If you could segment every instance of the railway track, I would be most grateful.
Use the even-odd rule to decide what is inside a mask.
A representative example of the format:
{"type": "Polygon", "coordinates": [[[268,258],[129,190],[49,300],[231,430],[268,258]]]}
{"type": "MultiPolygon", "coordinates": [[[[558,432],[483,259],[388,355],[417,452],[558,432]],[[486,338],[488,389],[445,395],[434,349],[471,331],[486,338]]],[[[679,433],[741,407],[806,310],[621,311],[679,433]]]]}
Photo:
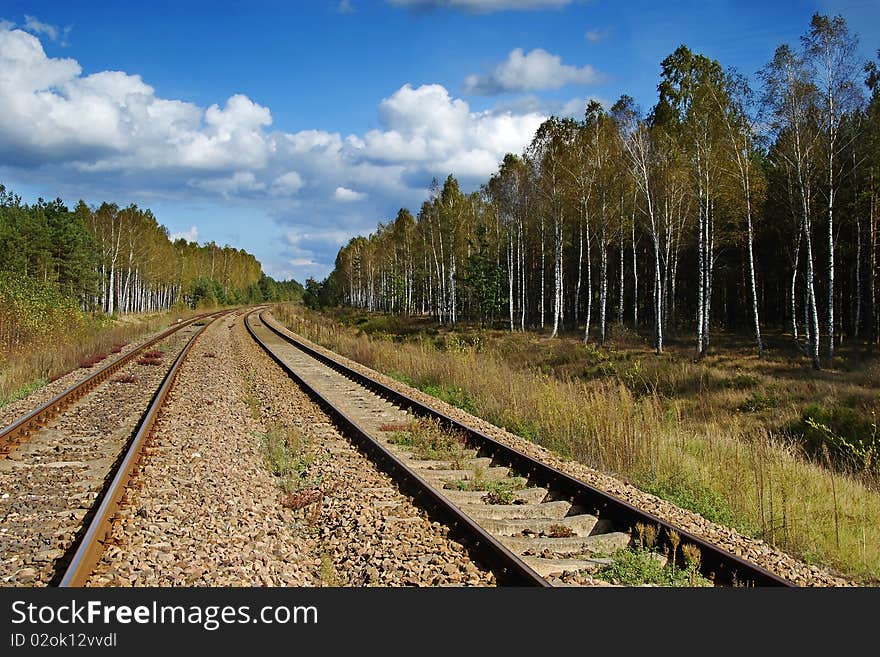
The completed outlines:
{"type": "Polygon", "coordinates": [[[684,568],[683,545],[699,550],[700,572],[717,585],[758,586],[794,586],[790,582],[765,569],[728,552],[676,526],[508,446],[316,350],[268,318],[265,312],[253,311],[244,317],[247,331],[266,353],[332,417],[341,429],[433,514],[451,527],[477,558],[493,570],[501,584],[543,586],[567,583],[591,583],[589,573],[609,562],[605,555],[630,545],[635,528],[650,528],[660,549],[679,558],[684,568]],[[465,451],[452,459],[420,458],[400,438],[420,417],[464,439],[465,451]],[[487,495],[485,490],[505,490],[504,499],[487,495]]]}
{"type": "Polygon", "coordinates": [[[1,434],[5,448],[0,468],[0,577],[6,584],[80,586],[101,554],[114,511],[122,498],[128,478],[181,365],[195,340],[213,320],[231,311],[199,315],[173,327],[97,371],[7,427],[1,434]]]}
{"type": "Polygon", "coordinates": [[[0,459],[4,458],[21,443],[26,441],[34,432],[38,431],[72,404],[106,381],[134,359],[178,331],[213,314],[211,313],[202,313],[171,327],[157,336],[145,342],[77,382],[37,408],[15,420],[0,431],[0,459]]]}

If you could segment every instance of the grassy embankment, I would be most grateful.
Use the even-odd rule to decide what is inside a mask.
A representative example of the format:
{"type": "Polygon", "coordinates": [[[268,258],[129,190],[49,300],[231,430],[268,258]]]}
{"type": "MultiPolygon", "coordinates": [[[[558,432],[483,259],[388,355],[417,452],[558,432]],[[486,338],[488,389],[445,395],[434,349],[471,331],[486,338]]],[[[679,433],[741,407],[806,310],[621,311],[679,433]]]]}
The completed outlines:
{"type": "Polygon", "coordinates": [[[117,352],[126,344],[169,325],[178,318],[188,317],[197,312],[187,309],[171,312],[141,314],[116,317],[81,313],[73,301],[61,295],[53,286],[29,279],[0,276],[0,408],[22,398],[56,378],[82,366],[90,366],[117,352]]]}
{"type": "Polygon", "coordinates": [[[824,564],[865,582],[880,580],[880,492],[872,448],[877,448],[876,413],[880,405],[880,366],[853,353],[837,362],[834,370],[816,373],[782,342],[761,362],[752,355],[749,344],[731,339],[717,354],[695,363],[690,344],[673,345],[660,358],[637,336],[623,334],[601,348],[583,344],[574,336],[553,340],[531,333],[440,329],[428,322],[342,310],[327,317],[289,306],[278,306],[274,314],[291,329],[357,361],[388,374],[562,454],[619,477],[705,517],[768,541],[810,562],[824,564]]]}

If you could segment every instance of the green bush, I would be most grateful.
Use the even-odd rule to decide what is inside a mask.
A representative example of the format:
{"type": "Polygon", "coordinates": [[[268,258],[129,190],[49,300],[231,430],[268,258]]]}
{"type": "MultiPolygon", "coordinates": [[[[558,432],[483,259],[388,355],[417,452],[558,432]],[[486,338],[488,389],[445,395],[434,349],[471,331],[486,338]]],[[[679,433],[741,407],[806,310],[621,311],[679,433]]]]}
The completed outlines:
{"type": "Polygon", "coordinates": [[[470,413],[476,413],[476,408],[475,403],[471,396],[460,387],[448,385],[435,384],[430,384],[422,387],[422,391],[443,401],[470,413]]]}
{"type": "Polygon", "coordinates": [[[75,301],[63,295],[54,282],[34,279],[9,272],[0,272],[0,359],[15,351],[42,341],[49,341],[57,337],[79,333],[85,328],[86,320],[75,301]]]}
{"type": "Polygon", "coordinates": [[[789,428],[792,434],[800,437],[807,452],[817,457],[824,458],[826,451],[836,464],[855,468],[859,470],[878,470],[876,454],[880,449],[880,437],[878,437],[876,416],[868,417],[857,409],[849,406],[839,405],[828,408],[817,403],[810,403],[803,408],[800,419],[792,423],[789,428]]]}
{"type": "Polygon", "coordinates": [[[779,403],[778,398],[772,395],[765,395],[755,391],[750,394],[748,398],[738,405],[737,409],[743,412],[757,412],[777,407],[779,403]]]}
{"type": "Polygon", "coordinates": [[[642,483],[636,482],[639,487],[648,492],[677,505],[695,512],[710,521],[729,526],[736,526],[735,517],[729,505],[722,495],[715,491],[704,486],[698,482],[689,480],[683,476],[673,476],[660,480],[646,481],[642,483]]]}

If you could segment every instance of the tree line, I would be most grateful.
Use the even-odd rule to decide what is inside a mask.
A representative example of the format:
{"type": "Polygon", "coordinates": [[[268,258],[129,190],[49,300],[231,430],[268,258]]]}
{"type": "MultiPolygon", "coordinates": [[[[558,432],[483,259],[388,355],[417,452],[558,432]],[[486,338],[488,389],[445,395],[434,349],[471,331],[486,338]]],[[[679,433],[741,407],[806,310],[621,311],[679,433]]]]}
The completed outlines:
{"type": "Polygon", "coordinates": [[[182,239],[171,241],[167,230],[149,210],[132,205],[122,208],[110,202],[92,208],[82,200],[70,211],[59,198],[49,203],[41,199],[30,205],[22,202],[21,198],[0,185],[0,272],[7,278],[16,276],[22,289],[32,289],[35,281],[50,286],[67,299],[73,300],[82,311],[110,314],[166,310],[177,304],[193,307],[289,300],[301,297],[302,287],[295,281],[278,282],[263,273],[259,261],[244,250],[211,242],[202,245],[182,239]]]}
{"type": "Polygon", "coordinates": [[[396,313],[430,315],[442,322],[504,323],[510,330],[545,329],[555,336],[562,329],[582,331],[584,340],[604,342],[613,326],[649,327],[656,352],[663,352],[664,339],[688,330],[694,334],[697,355],[704,356],[718,327],[752,331],[758,354],[764,353],[763,327],[785,330],[816,368],[831,361],[842,340],[862,340],[872,347],[878,340],[877,261],[880,196],[880,74],[876,63],[856,60],[857,39],[841,16],[814,15],[798,46],[781,45],[757,75],[761,87],[753,90],[746,76],[682,45],[662,62],[656,105],[646,114],[625,94],[609,108],[590,101],[582,120],[553,117],[544,122],[522,154],[507,154],[496,173],[477,191],[464,195],[453,175],[434,185],[415,217],[405,208],[367,237],[357,236],[339,250],[334,270],[324,282],[307,281],[307,301],[314,305],[338,303],[396,313]]]}

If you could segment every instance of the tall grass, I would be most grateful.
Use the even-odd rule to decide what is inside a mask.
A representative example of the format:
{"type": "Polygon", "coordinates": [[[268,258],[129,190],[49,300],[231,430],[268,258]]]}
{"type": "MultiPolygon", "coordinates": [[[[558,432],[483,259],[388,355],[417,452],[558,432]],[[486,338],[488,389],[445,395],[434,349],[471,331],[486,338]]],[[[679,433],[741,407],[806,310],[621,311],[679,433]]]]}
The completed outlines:
{"type": "Polygon", "coordinates": [[[479,345],[440,349],[433,339],[401,343],[391,339],[375,338],[288,306],[278,306],[274,315],[292,330],[365,365],[391,375],[422,389],[460,390],[477,415],[570,458],[632,482],[643,489],[778,546],[810,562],[821,563],[858,579],[880,579],[880,494],[868,481],[832,471],[806,458],[799,444],[768,430],[750,416],[703,417],[699,423],[683,423],[680,403],[658,392],[667,378],[671,384],[682,379],[668,373],[640,373],[641,389],[619,379],[562,379],[533,368],[514,367],[515,357],[481,349],[479,345]]]}
{"type": "Polygon", "coordinates": [[[118,319],[102,315],[91,316],[61,303],[58,307],[41,307],[44,301],[51,306],[55,302],[50,293],[42,302],[22,296],[17,300],[0,288],[0,323],[4,338],[0,352],[0,407],[17,400],[48,382],[73,370],[81,364],[98,362],[107,355],[119,350],[120,346],[136,340],[165,326],[177,319],[191,316],[196,311],[166,312],[124,316],[118,319]]]}

